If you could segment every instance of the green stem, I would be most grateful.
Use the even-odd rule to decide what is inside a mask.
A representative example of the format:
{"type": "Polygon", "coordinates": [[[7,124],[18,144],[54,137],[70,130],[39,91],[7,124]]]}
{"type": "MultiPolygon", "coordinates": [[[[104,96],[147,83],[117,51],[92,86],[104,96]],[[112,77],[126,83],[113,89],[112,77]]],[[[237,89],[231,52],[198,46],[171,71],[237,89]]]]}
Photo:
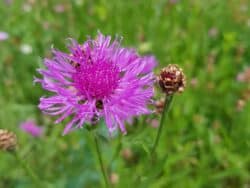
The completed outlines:
{"type": "Polygon", "coordinates": [[[152,157],[155,152],[158,145],[158,143],[160,138],[164,123],[170,108],[173,97],[173,95],[166,95],[165,102],[164,101],[164,106],[161,118],[159,127],[155,141],[153,147],[151,151],[152,157]]]}
{"type": "Polygon", "coordinates": [[[37,184],[37,187],[41,187],[41,188],[43,187],[40,182],[40,179],[38,177],[32,170],[27,163],[26,163],[22,160],[17,152],[15,152],[13,153],[16,159],[20,164],[26,172],[31,178],[33,181],[36,186],[37,184]]]}
{"type": "Polygon", "coordinates": [[[110,163],[110,167],[111,165],[119,154],[122,147],[121,137],[120,133],[118,139],[118,145],[117,143],[115,151],[112,157],[110,163]]]}
{"type": "Polygon", "coordinates": [[[109,182],[106,174],[104,165],[101,154],[99,141],[98,140],[97,135],[94,135],[94,138],[96,150],[98,157],[99,162],[101,169],[102,173],[105,183],[106,187],[109,188],[109,182]]]}

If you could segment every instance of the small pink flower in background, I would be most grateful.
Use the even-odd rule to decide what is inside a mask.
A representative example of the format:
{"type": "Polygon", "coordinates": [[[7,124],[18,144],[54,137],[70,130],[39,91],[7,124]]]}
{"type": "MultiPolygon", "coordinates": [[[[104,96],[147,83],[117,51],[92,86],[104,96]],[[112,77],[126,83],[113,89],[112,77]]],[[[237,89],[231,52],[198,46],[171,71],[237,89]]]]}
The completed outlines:
{"type": "Polygon", "coordinates": [[[3,41],[8,39],[9,37],[8,33],[1,31],[0,32],[0,41],[3,41]]]}
{"type": "Polygon", "coordinates": [[[65,12],[65,8],[66,9],[65,5],[61,4],[56,4],[58,5],[54,6],[54,11],[57,13],[61,13],[65,12]]]}
{"type": "Polygon", "coordinates": [[[171,4],[175,4],[179,2],[179,0],[169,0],[170,5],[171,4]]]}
{"type": "Polygon", "coordinates": [[[159,126],[159,121],[157,119],[153,119],[152,121],[151,119],[151,126],[154,128],[158,128],[159,126]]]}
{"type": "Polygon", "coordinates": [[[250,84],[250,67],[247,67],[244,71],[240,72],[237,76],[237,79],[239,82],[243,82],[248,83],[249,82],[250,84]]]}
{"type": "Polygon", "coordinates": [[[7,6],[8,4],[8,6],[12,4],[14,2],[11,0],[6,0],[4,1],[7,6]]]}
{"type": "Polygon", "coordinates": [[[158,128],[159,126],[159,120],[157,119],[147,119],[146,121],[146,125],[148,125],[152,127],[153,128],[158,128]]]}
{"type": "Polygon", "coordinates": [[[30,120],[26,121],[22,123],[21,122],[20,128],[25,132],[33,136],[34,137],[41,137],[43,133],[43,128],[35,124],[34,121],[30,120]]]}

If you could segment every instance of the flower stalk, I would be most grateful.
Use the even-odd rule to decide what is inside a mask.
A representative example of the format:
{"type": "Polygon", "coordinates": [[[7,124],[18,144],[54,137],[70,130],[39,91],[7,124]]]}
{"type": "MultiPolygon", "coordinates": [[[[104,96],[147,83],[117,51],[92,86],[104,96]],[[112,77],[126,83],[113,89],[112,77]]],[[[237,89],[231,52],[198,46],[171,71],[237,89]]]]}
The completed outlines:
{"type": "Polygon", "coordinates": [[[106,188],[107,188],[111,187],[109,186],[109,182],[107,176],[105,168],[102,157],[100,148],[100,144],[98,138],[96,134],[92,134],[94,135],[94,139],[96,151],[98,158],[99,163],[101,170],[101,172],[103,176],[105,183],[106,188]]]}
{"type": "Polygon", "coordinates": [[[19,164],[20,162],[20,164],[26,172],[31,178],[34,183],[37,187],[41,188],[43,187],[38,176],[37,176],[29,166],[28,164],[24,162],[16,151],[14,152],[13,153],[13,154],[18,162],[19,164]]]}
{"type": "Polygon", "coordinates": [[[15,133],[7,130],[1,129],[0,130],[0,150],[7,152],[8,152],[13,155],[16,159],[19,164],[20,162],[20,164],[26,172],[31,178],[36,186],[40,188],[45,187],[41,185],[40,180],[38,177],[31,169],[21,158],[18,153],[17,148],[17,137],[15,133]]]}
{"type": "Polygon", "coordinates": [[[152,148],[152,149],[151,153],[153,157],[153,155],[155,152],[158,145],[159,141],[161,135],[165,120],[166,120],[168,113],[170,109],[171,104],[173,99],[173,95],[166,95],[164,105],[162,114],[159,127],[156,138],[154,142],[154,144],[152,148]]]}

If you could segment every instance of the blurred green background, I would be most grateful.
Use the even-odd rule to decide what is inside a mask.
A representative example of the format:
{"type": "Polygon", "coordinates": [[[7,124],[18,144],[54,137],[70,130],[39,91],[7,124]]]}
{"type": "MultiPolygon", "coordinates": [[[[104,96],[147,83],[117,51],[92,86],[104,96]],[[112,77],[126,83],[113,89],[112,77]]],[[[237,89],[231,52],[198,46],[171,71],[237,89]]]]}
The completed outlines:
{"type": "MultiPolygon", "coordinates": [[[[42,181],[50,182],[51,187],[64,187],[68,188],[83,187],[100,187],[104,185],[93,146],[93,141],[85,129],[73,132],[65,136],[61,136],[65,122],[58,125],[52,124],[55,118],[45,116],[38,110],[37,105],[40,97],[47,94],[39,85],[32,85],[33,77],[38,75],[35,70],[41,66],[43,57],[51,57],[51,45],[61,50],[66,50],[67,38],[72,37],[83,43],[88,35],[94,37],[98,30],[106,34],[123,36],[123,46],[138,48],[140,54],[154,54],[159,62],[156,73],[163,67],[170,63],[178,64],[183,68],[187,78],[187,88],[183,94],[175,96],[173,105],[162,133],[159,146],[157,150],[159,161],[152,167],[149,162],[150,148],[156,135],[157,129],[152,126],[161,116],[157,115],[135,119],[136,125],[129,127],[128,135],[111,138],[105,136],[105,127],[102,123],[99,129],[103,133],[102,152],[106,166],[109,170],[112,186],[117,187],[140,187],[207,188],[221,187],[244,188],[250,188],[250,63],[250,0],[129,0],[125,1],[117,0],[73,0],[69,1],[29,0],[0,0],[0,32],[8,34],[8,38],[0,41],[0,128],[11,130],[17,134],[19,143],[18,151],[23,161],[29,164],[42,181]],[[32,119],[45,128],[45,135],[41,138],[33,138],[20,130],[19,124],[28,119],[32,119]]],[[[18,187],[35,187],[30,178],[14,157],[4,152],[0,152],[0,187],[7,188],[18,187]]]]}

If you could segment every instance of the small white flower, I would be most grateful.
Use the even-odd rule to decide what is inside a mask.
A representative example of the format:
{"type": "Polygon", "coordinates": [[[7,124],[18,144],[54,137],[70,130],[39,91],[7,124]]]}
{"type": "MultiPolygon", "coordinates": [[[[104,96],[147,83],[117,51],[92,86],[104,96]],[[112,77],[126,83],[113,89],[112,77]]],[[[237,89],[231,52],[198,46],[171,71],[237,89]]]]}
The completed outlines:
{"type": "Polygon", "coordinates": [[[32,10],[32,6],[30,4],[26,3],[22,5],[24,6],[22,7],[24,12],[30,12],[32,10]]]}
{"type": "Polygon", "coordinates": [[[250,27],[250,19],[248,19],[246,23],[247,26],[250,27]]]}
{"type": "Polygon", "coordinates": [[[32,53],[32,49],[33,50],[31,46],[28,44],[22,44],[20,47],[21,52],[24,54],[28,54],[32,53]]]}
{"type": "Polygon", "coordinates": [[[76,5],[81,6],[84,4],[84,0],[75,0],[76,5]]]}

